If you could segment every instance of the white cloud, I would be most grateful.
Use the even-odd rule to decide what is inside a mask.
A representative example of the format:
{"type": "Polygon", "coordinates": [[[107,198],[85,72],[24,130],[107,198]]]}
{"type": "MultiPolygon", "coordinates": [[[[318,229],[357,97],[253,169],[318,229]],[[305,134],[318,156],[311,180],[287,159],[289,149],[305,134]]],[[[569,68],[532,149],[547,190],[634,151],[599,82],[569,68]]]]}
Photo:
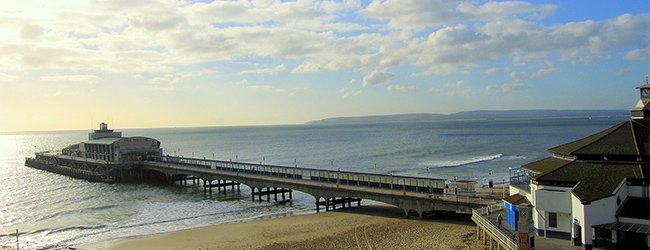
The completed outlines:
{"type": "Polygon", "coordinates": [[[54,81],[75,82],[86,82],[89,84],[93,84],[97,83],[100,79],[98,76],[92,75],[62,75],[56,74],[58,75],[44,76],[40,77],[41,80],[46,81],[54,81]]]}
{"type": "Polygon", "coordinates": [[[409,44],[409,50],[418,52],[415,63],[417,66],[430,67],[428,74],[437,74],[449,72],[451,70],[439,70],[444,68],[455,69],[459,65],[471,65],[510,56],[519,64],[533,60],[537,60],[544,64],[548,65],[547,60],[549,53],[560,53],[564,60],[574,57],[599,53],[632,46],[646,46],[650,41],[648,34],[650,15],[646,14],[638,15],[625,15],[605,21],[586,21],[546,26],[541,23],[521,19],[503,20],[497,20],[482,24],[469,25],[463,24],[445,27],[433,32],[425,39],[421,39],[409,44]]]}
{"type": "Polygon", "coordinates": [[[650,49],[648,48],[644,48],[642,49],[638,49],[629,51],[624,57],[624,59],[629,60],[650,60],[650,49]]]}
{"type": "MultiPolygon", "coordinates": [[[[562,60],[592,61],[608,59],[600,53],[627,48],[646,48],[629,51],[623,58],[633,60],[648,58],[647,45],[650,41],[648,33],[650,14],[626,14],[603,21],[579,21],[548,26],[538,20],[554,14],[557,6],[514,1],[500,2],[473,2],[458,0],[397,0],[375,1],[365,6],[359,1],[214,1],[209,3],[173,1],[118,1],[49,2],[43,6],[20,2],[17,8],[0,17],[0,35],[3,41],[0,45],[0,66],[3,70],[58,69],[93,70],[122,73],[175,73],[182,67],[203,63],[265,60],[297,63],[291,73],[335,71],[350,69],[360,72],[369,72],[375,69],[390,69],[409,64],[415,65],[413,76],[448,75],[466,72],[465,68],[504,58],[511,58],[516,65],[538,62],[541,66],[554,68],[551,53],[561,54],[562,60]]],[[[241,74],[269,73],[287,70],[283,64],[273,68],[240,71],[241,74]]],[[[377,81],[364,78],[364,86],[377,85],[377,81]]],[[[524,79],[531,76],[524,75],[515,79],[524,79]]],[[[496,73],[491,68],[486,74],[496,73]]]]}
{"type": "Polygon", "coordinates": [[[280,89],[270,85],[249,85],[244,88],[258,90],[262,90],[270,92],[288,92],[290,91],[295,92],[301,89],[280,89]]]}
{"type": "Polygon", "coordinates": [[[508,76],[512,79],[516,81],[522,81],[526,79],[540,78],[553,73],[558,73],[560,70],[556,68],[550,68],[546,69],[541,69],[536,72],[537,73],[531,74],[522,71],[520,72],[513,72],[508,76]]]}
{"type": "Polygon", "coordinates": [[[454,74],[458,72],[458,65],[456,64],[437,64],[439,65],[434,65],[428,68],[428,70],[420,73],[411,74],[410,76],[413,77],[423,76],[438,75],[450,75],[454,74]]]}
{"type": "Polygon", "coordinates": [[[245,78],[244,80],[236,82],[233,82],[233,84],[238,85],[250,85],[250,84],[245,78]]]}
{"type": "Polygon", "coordinates": [[[447,95],[452,96],[470,96],[476,94],[476,92],[472,90],[468,89],[464,90],[456,91],[451,91],[447,92],[447,95]]]}
{"type": "Polygon", "coordinates": [[[526,85],[522,84],[503,84],[499,85],[489,85],[485,88],[488,90],[493,90],[497,91],[508,92],[521,91],[529,89],[530,87],[526,85]]]}
{"type": "Polygon", "coordinates": [[[627,74],[631,69],[631,66],[627,66],[629,67],[623,68],[619,70],[615,73],[618,77],[619,76],[627,74]]]}
{"type": "Polygon", "coordinates": [[[168,91],[172,91],[176,90],[172,87],[154,87],[156,88],[151,88],[151,90],[156,91],[165,91],[170,92],[168,91]]]}
{"type": "Polygon", "coordinates": [[[44,28],[38,25],[30,24],[25,24],[21,29],[20,33],[20,37],[25,40],[36,40],[40,38],[44,35],[44,28]]]}
{"type": "Polygon", "coordinates": [[[364,16],[381,20],[388,20],[387,27],[395,29],[419,30],[429,27],[433,27],[442,26],[453,23],[459,23],[469,21],[486,21],[507,19],[519,15],[524,15],[530,18],[541,19],[553,14],[556,8],[554,5],[534,5],[524,2],[488,2],[482,5],[476,5],[466,1],[456,0],[432,0],[428,1],[408,0],[389,0],[385,1],[375,1],[359,12],[364,16]]]}
{"type": "Polygon", "coordinates": [[[258,74],[271,73],[283,71],[287,69],[285,65],[283,64],[281,65],[279,65],[273,68],[269,68],[250,70],[246,70],[240,71],[239,75],[240,74],[258,74]]]}
{"type": "Polygon", "coordinates": [[[201,76],[214,73],[216,71],[212,69],[203,69],[200,71],[186,71],[180,72],[173,74],[166,74],[162,76],[153,78],[148,80],[148,83],[153,84],[165,84],[172,85],[186,82],[190,79],[194,77],[201,76]]]}
{"type": "Polygon", "coordinates": [[[149,80],[148,79],[148,83],[153,84],[167,84],[171,85],[184,82],[185,81],[183,78],[175,76],[176,75],[171,74],[167,74],[165,75],[160,77],[156,77],[149,80]]]}
{"type": "Polygon", "coordinates": [[[444,87],[449,88],[458,88],[462,87],[466,85],[465,81],[461,80],[455,83],[447,83],[443,84],[444,87]]]}
{"type": "Polygon", "coordinates": [[[484,71],[485,74],[490,75],[491,75],[495,73],[503,71],[504,70],[496,67],[494,67],[489,69],[488,69],[484,71]]]}
{"type": "Polygon", "coordinates": [[[394,76],[394,74],[389,72],[375,70],[368,75],[366,75],[363,79],[363,86],[375,86],[384,84],[389,82],[394,76]]]}
{"type": "Polygon", "coordinates": [[[408,92],[412,92],[418,89],[416,88],[418,87],[412,86],[411,86],[393,85],[389,85],[387,88],[387,91],[397,91],[408,92]]]}
{"type": "Polygon", "coordinates": [[[16,76],[3,73],[0,73],[0,82],[4,82],[15,81],[19,79],[20,78],[16,76]]]}
{"type": "Polygon", "coordinates": [[[341,94],[342,94],[342,97],[345,98],[353,96],[357,96],[362,94],[362,92],[361,90],[355,91],[349,91],[349,88],[343,88],[336,93],[341,94]]]}

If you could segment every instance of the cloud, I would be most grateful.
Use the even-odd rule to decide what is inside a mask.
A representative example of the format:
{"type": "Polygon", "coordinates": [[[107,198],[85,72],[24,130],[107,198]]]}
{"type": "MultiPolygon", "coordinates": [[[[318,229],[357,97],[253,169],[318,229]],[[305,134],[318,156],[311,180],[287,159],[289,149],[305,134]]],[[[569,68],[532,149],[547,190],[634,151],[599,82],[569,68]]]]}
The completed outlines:
{"type": "Polygon", "coordinates": [[[412,77],[424,76],[437,75],[450,75],[454,74],[458,72],[458,64],[452,63],[454,64],[442,64],[430,66],[427,71],[422,72],[409,75],[412,77]]]}
{"type": "Polygon", "coordinates": [[[446,88],[458,88],[462,87],[466,85],[465,81],[461,80],[455,83],[446,83],[442,85],[446,88]]]}
{"type": "Polygon", "coordinates": [[[494,67],[484,71],[485,74],[490,75],[494,74],[495,73],[503,71],[504,70],[496,67],[494,67]]]}
{"type": "Polygon", "coordinates": [[[390,84],[387,88],[387,91],[397,91],[408,92],[412,92],[417,90],[417,87],[413,86],[392,85],[391,86],[390,84]]]}
{"type": "Polygon", "coordinates": [[[556,68],[551,68],[547,69],[541,69],[536,72],[537,73],[531,74],[522,71],[520,72],[513,72],[508,76],[512,79],[516,81],[522,81],[526,79],[540,78],[553,73],[558,73],[560,70],[556,68]]]}
{"type": "Polygon", "coordinates": [[[500,85],[489,85],[485,88],[488,90],[493,90],[497,91],[508,92],[521,91],[529,89],[530,87],[526,85],[522,84],[504,84],[500,85]]]}
{"type": "Polygon", "coordinates": [[[176,89],[172,87],[154,87],[156,88],[151,88],[151,90],[156,91],[173,91],[176,89]]]}
{"type": "Polygon", "coordinates": [[[212,74],[216,71],[212,69],[203,69],[200,71],[188,71],[178,72],[174,74],[166,74],[162,76],[153,78],[148,80],[148,83],[153,84],[165,84],[172,85],[185,82],[194,77],[201,76],[208,74],[212,74]]]}
{"type": "Polygon", "coordinates": [[[451,91],[447,92],[447,95],[452,96],[470,96],[476,94],[476,92],[472,90],[468,89],[464,90],[458,91],[451,91]]]}
{"type": "Polygon", "coordinates": [[[250,85],[250,83],[245,79],[237,82],[233,82],[233,84],[238,85],[250,85]]]}
{"type": "Polygon", "coordinates": [[[435,27],[442,26],[454,23],[460,23],[470,21],[488,21],[505,19],[520,15],[524,15],[529,18],[542,19],[554,13],[556,8],[554,5],[535,5],[524,2],[488,2],[482,5],[476,5],[466,1],[454,0],[435,0],[429,1],[407,0],[388,0],[386,1],[375,1],[366,8],[360,11],[363,16],[380,20],[388,20],[387,26],[392,29],[421,30],[428,27],[435,27]]]}
{"type": "Polygon", "coordinates": [[[357,91],[350,91],[349,88],[343,88],[336,93],[341,94],[342,94],[342,97],[345,98],[353,96],[357,96],[362,94],[362,92],[361,90],[357,91]]]}
{"type": "Polygon", "coordinates": [[[650,60],[650,49],[648,48],[644,48],[642,49],[638,49],[629,51],[623,58],[627,60],[650,60]]]}
{"type": "MultiPolygon", "coordinates": [[[[166,74],[199,64],[220,62],[226,64],[236,62],[265,60],[277,63],[295,63],[292,73],[324,72],[351,69],[360,72],[369,72],[375,69],[390,69],[405,65],[413,67],[411,76],[448,75],[466,72],[466,68],[501,59],[512,59],[518,66],[536,60],[547,67],[553,67],[552,54],[559,54],[563,60],[606,60],[602,53],[632,48],[645,48],[650,41],[648,33],[650,14],[624,15],[601,21],[579,21],[549,25],[539,21],[554,14],[558,6],[515,1],[495,2],[448,0],[419,1],[415,0],[390,0],[367,3],[353,0],[343,1],[244,1],[182,2],[119,1],[92,1],[71,6],[48,1],[46,15],[39,15],[18,3],[15,10],[0,18],[0,27],[5,35],[0,46],[0,65],[4,70],[59,69],[90,70],[131,74],[150,73],[166,74]]],[[[647,49],[629,51],[624,59],[641,60],[648,57],[647,49]]],[[[241,74],[260,74],[287,70],[279,67],[240,71],[241,74]]]]}
{"type": "Polygon", "coordinates": [[[366,75],[363,79],[363,86],[374,86],[381,85],[387,83],[393,78],[394,78],[394,74],[389,72],[375,70],[368,75],[366,75]]]}
{"type": "Polygon", "coordinates": [[[15,81],[19,79],[20,78],[16,76],[3,73],[0,73],[0,82],[4,82],[15,81]]]}
{"type": "Polygon", "coordinates": [[[21,29],[20,33],[20,37],[25,40],[36,40],[43,36],[44,32],[44,28],[38,25],[29,24],[25,24],[21,29]]]}
{"type": "Polygon", "coordinates": [[[167,74],[165,75],[160,77],[156,77],[149,80],[148,79],[148,83],[153,84],[167,84],[171,85],[184,82],[186,81],[181,77],[178,77],[172,74],[167,74]]]}
{"type": "Polygon", "coordinates": [[[46,81],[55,81],[74,82],[86,82],[89,84],[93,84],[97,83],[100,79],[98,76],[92,75],[61,75],[57,74],[57,75],[48,76],[44,76],[40,77],[41,80],[46,81]]]}
{"type": "Polygon", "coordinates": [[[250,70],[246,70],[240,71],[239,75],[240,74],[258,74],[271,73],[283,71],[287,69],[285,65],[283,64],[281,65],[279,65],[273,68],[269,68],[250,70]]]}
{"type": "Polygon", "coordinates": [[[629,67],[623,68],[619,70],[615,73],[618,77],[619,76],[627,74],[631,69],[631,66],[627,66],[629,67]]]}
{"type": "Polygon", "coordinates": [[[561,54],[563,61],[572,58],[593,55],[631,46],[644,47],[650,42],[647,32],[649,25],[650,14],[631,15],[625,14],[613,19],[602,21],[587,21],[547,26],[541,23],[522,19],[496,20],[482,24],[478,23],[472,26],[464,24],[452,25],[437,30],[429,34],[425,39],[421,39],[408,44],[409,50],[419,52],[415,57],[415,65],[423,67],[430,67],[428,74],[440,74],[450,70],[440,70],[446,68],[455,69],[460,65],[469,66],[506,57],[513,57],[521,63],[531,60],[541,60],[544,64],[550,53],[561,54]]]}
{"type": "Polygon", "coordinates": [[[246,86],[246,88],[251,89],[258,89],[270,91],[274,91],[278,90],[273,86],[267,85],[249,85],[251,86],[246,86]]]}

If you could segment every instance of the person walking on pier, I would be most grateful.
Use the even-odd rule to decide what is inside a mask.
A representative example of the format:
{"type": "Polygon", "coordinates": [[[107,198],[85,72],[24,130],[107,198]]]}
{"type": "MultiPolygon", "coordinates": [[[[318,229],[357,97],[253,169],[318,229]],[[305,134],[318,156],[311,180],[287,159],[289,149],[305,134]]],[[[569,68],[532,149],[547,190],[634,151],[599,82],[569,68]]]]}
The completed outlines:
{"type": "Polygon", "coordinates": [[[502,215],[499,213],[497,216],[497,221],[499,230],[500,229],[502,229],[502,215]]]}

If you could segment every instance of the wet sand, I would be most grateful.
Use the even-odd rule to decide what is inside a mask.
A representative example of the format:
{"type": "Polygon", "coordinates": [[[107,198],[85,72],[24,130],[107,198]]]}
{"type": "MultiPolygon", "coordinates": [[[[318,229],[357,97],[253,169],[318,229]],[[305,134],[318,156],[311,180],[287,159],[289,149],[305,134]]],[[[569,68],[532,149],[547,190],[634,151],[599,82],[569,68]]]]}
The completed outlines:
{"type": "Polygon", "coordinates": [[[476,238],[476,226],[471,220],[469,214],[438,214],[424,220],[403,218],[403,210],[390,206],[364,206],[341,210],[273,219],[252,221],[220,225],[167,233],[150,237],[122,240],[106,249],[125,249],[129,250],[150,249],[281,249],[432,249],[487,249],[476,238]]]}

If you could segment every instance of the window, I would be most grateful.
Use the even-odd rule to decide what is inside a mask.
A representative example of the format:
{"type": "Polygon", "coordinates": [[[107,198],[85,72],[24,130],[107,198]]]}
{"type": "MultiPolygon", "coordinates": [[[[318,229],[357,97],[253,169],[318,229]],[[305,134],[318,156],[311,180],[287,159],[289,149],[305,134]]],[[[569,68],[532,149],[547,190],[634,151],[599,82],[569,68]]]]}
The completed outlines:
{"type": "Polygon", "coordinates": [[[557,228],[557,213],[553,212],[549,212],[548,218],[549,220],[549,227],[557,228]]]}

